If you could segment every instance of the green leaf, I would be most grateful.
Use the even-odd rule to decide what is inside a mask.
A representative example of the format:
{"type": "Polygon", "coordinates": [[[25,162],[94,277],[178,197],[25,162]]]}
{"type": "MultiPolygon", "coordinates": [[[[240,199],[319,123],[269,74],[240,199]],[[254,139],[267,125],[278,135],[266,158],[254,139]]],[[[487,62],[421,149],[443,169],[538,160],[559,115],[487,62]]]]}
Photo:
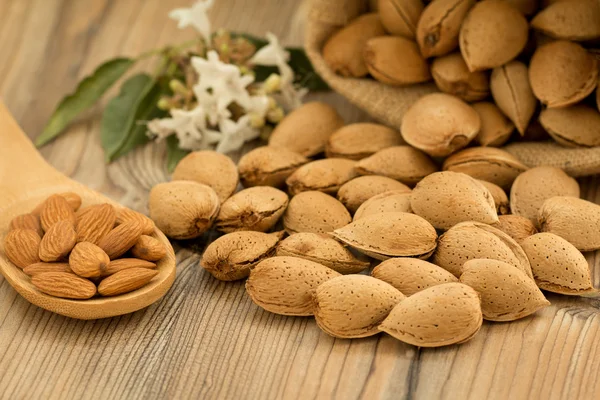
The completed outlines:
{"type": "Polygon", "coordinates": [[[92,74],[81,81],[74,92],[63,99],[55,110],[40,136],[36,140],[36,145],[41,146],[47,143],[59,135],[64,129],[70,123],[81,113],[94,105],[115,82],[124,75],[124,74],[136,61],[128,58],[117,58],[108,61],[99,66],[92,74]]]}
{"type": "Polygon", "coordinates": [[[126,153],[135,147],[148,141],[145,134],[146,130],[145,126],[141,126],[136,122],[150,118],[156,113],[156,103],[161,94],[160,87],[154,79],[146,74],[137,74],[128,79],[122,86],[119,94],[108,103],[102,116],[101,129],[101,142],[105,152],[105,160],[109,162],[126,153]]]}
{"type": "Polygon", "coordinates": [[[190,151],[179,148],[179,143],[177,138],[174,134],[166,138],[167,144],[167,160],[166,162],[168,171],[173,172],[176,166],[181,159],[191,152],[190,151]]]}

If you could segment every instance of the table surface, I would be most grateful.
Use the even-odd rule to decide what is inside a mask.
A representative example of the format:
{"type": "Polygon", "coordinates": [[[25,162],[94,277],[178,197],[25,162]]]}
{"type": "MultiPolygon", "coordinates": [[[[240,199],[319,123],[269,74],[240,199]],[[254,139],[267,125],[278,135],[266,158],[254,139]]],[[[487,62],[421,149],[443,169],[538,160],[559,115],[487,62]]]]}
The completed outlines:
{"type": "MultiPolygon", "coordinates": [[[[78,321],[50,313],[26,302],[0,277],[0,398],[51,398],[72,399],[95,398],[368,398],[472,399],[493,398],[595,398],[600,388],[600,301],[549,295],[552,305],[534,316],[510,323],[484,323],[480,333],[467,344],[436,349],[419,349],[382,334],[361,340],[339,340],[322,333],[311,318],[282,317],[256,307],[245,293],[243,282],[225,283],[215,280],[198,266],[200,254],[178,248],[177,280],[168,294],[154,305],[130,315],[94,321],[78,321]]],[[[0,0],[0,41],[3,55],[0,61],[0,94],[12,113],[31,138],[37,137],[58,101],[102,61],[118,55],[132,55],[189,38],[194,32],[177,30],[175,22],[166,18],[169,10],[192,0],[0,0]]],[[[130,207],[146,212],[147,191],[156,183],[169,179],[164,167],[164,145],[148,145],[106,166],[98,137],[100,105],[40,152],[56,169],[130,207]]],[[[301,45],[307,4],[292,0],[217,0],[211,13],[213,25],[261,35],[270,29],[286,44],[301,45]]],[[[369,117],[334,93],[310,96],[334,104],[347,122],[364,121],[369,117]]],[[[595,177],[581,180],[584,198],[600,201],[600,185],[595,177]]],[[[596,286],[599,280],[597,254],[588,254],[596,286]]]]}

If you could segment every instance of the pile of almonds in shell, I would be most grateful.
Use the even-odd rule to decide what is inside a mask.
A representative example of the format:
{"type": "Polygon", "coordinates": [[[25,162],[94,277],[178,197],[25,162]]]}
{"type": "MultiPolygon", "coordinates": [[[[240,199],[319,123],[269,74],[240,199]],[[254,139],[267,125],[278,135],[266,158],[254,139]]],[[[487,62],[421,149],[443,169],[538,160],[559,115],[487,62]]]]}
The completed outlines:
{"type": "Polygon", "coordinates": [[[322,49],[324,59],[331,69],[340,75],[351,78],[371,77],[387,85],[402,86],[417,84],[433,80],[440,92],[423,96],[406,113],[401,126],[402,136],[406,142],[432,156],[446,157],[473,142],[481,146],[499,147],[506,143],[515,131],[526,140],[552,139],[564,147],[600,147],[600,89],[596,89],[599,81],[600,39],[600,1],[594,0],[435,0],[426,3],[421,0],[380,0],[375,3],[375,11],[360,16],[332,34],[322,49]]]}
{"type": "Polygon", "coordinates": [[[142,214],[126,208],[118,209],[107,203],[81,207],[82,199],[75,193],[67,192],[50,196],[30,213],[17,216],[10,222],[9,231],[4,240],[4,251],[9,260],[31,277],[31,282],[40,292],[60,298],[84,300],[97,296],[114,296],[130,292],[146,285],[157,275],[156,263],[166,256],[166,249],[163,243],[153,237],[155,226],[152,220],[142,214]]]}
{"type": "Polygon", "coordinates": [[[220,281],[246,280],[247,293],[257,305],[270,312],[292,316],[314,316],[320,329],[337,338],[359,338],[385,332],[404,342],[418,346],[433,347],[465,342],[478,333],[483,321],[511,321],[524,318],[549,305],[544,292],[581,296],[596,296],[584,252],[600,249],[600,206],[581,199],[578,182],[556,167],[529,168],[501,149],[484,147],[468,148],[442,161],[404,144],[400,132],[374,123],[345,124],[336,111],[326,103],[308,103],[287,115],[274,130],[267,146],[258,147],[242,156],[236,166],[228,156],[211,151],[193,151],[178,163],[171,181],[156,185],[149,194],[150,217],[167,236],[177,239],[195,239],[212,229],[224,233],[206,247],[200,265],[220,281]]]}

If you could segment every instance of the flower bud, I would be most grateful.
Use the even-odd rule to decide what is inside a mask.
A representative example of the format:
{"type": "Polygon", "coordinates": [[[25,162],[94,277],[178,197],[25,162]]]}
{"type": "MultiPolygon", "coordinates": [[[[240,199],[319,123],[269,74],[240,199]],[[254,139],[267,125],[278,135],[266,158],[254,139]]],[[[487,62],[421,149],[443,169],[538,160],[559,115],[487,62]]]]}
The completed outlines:
{"type": "Polygon", "coordinates": [[[169,110],[171,107],[171,103],[169,99],[164,97],[162,98],[160,98],[157,104],[157,107],[162,110],[169,110]]]}
{"type": "Polygon", "coordinates": [[[250,126],[253,128],[262,128],[265,124],[266,122],[264,116],[261,115],[257,113],[251,113],[249,114],[250,120],[250,126]]]}
{"type": "Polygon", "coordinates": [[[175,93],[183,94],[187,94],[188,90],[188,89],[180,80],[176,79],[172,79],[171,81],[170,79],[169,85],[170,89],[175,93]]]}
{"type": "Polygon", "coordinates": [[[280,122],[283,118],[284,116],[284,112],[282,108],[281,107],[277,107],[273,109],[272,109],[267,112],[267,120],[272,123],[276,123],[280,122]]]}
{"type": "Polygon", "coordinates": [[[281,87],[281,79],[280,75],[273,73],[265,80],[263,85],[266,92],[267,93],[271,93],[279,91],[281,87]]]}

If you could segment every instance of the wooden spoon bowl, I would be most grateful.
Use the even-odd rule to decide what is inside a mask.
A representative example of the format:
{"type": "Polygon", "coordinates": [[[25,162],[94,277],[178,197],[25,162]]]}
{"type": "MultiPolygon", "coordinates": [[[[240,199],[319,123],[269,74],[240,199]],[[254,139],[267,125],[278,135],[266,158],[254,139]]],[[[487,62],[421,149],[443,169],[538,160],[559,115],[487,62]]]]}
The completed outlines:
{"type": "Polygon", "coordinates": [[[109,203],[118,208],[123,207],[104,196],[65,176],[53,168],[44,160],[0,101],[0,261],[0,272],[18,293],[30,302],[40,307],[65,316],[80,319],[98,319],[130,313],[146,307],[161,298],[173,284],[176,274],[176,261],[173,249],[169,241],[162,232],[156,229],[153,236],[162,242],[167,250],[167,255],[157,263],[158,274],[151,282],[139,289],[125,294],[111,297],[97,297],[87,300],[76,300],[57,298],[40,292],[32,285],[30,277],[6,258],[4,254],[4,241],[11,220],[18,215],[31,212],[36,206],[52,194],[66,192],[74,192],[82,197],[82,207],[98,203],[109,203]]]}

